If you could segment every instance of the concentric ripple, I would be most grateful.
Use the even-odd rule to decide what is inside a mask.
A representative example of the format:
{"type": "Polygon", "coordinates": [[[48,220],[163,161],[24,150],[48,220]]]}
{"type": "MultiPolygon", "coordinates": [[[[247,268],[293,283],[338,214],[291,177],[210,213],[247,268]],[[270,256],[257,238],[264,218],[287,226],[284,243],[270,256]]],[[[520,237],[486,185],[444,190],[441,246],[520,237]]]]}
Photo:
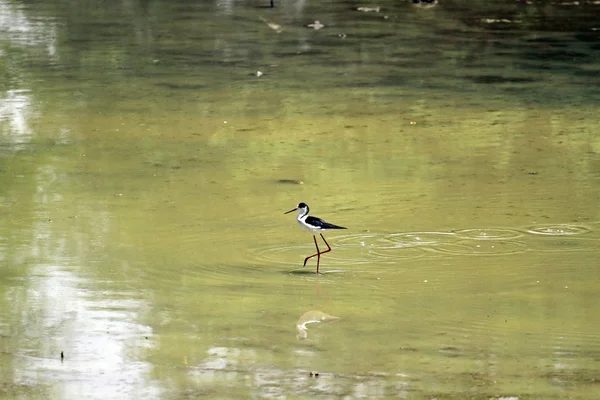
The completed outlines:
{"type": "MultiPolygon", "coordinates": [[[[451,232],[431,232],[427,231],[384,234],[385,233],[359,233],[328,238],[334,251],[325,256],[326,264],[332,267],[362,264],[394,264],[401,260],[405,260],[446,255],[502,256],[534,251],[578,251],[597,248],[596,243],[600,243],[600,239],[588,236],[584,239],[576,236],[592,232],[591,228],[579,225],[563,224],[549,224],[545,225],[532,226],[522,230],[502,228],[478,228],[464,229],[451,232]]],[[[286,246],[255,249],[254,255],[258,262],[297,266],[307,256],[314,253],[315,249],[310,244],[300,246],[286,246]]]]}
{"type": "Polygon", "coordinates": [[[364,258],[372,262],[394,262],[400,259],[413,259],[421,257],[426,254],[423,250],[414,245],[409,240],[402,241],[395,238],[394,235],[372,234],[358,234],[356,235],[349,235],[342,238],[338,239],[338,246],[350,248],[359,249],[361,253],[360,258],[364,258]]]}
{"type": "Polygon", "coordinates": [[[516,230],[508,229],[504,229],[485,228],[481,229],[466,229],[460,230],[455,232],[457,237],[464,239],[489,240],[511,240],[516,239],[523,236],[523,232],[516,230]]]}
{"type": "MultiPolygon", "coordinates": [[[[392,240],[389,235],[364,233],[366,234],[354,234],[327,238],[334,251],[323,255],[321,262],[325,260],[328,266],[341,266],[374,263],[386,263],[395,262],[400,259],[412,259],[424,256],[426,252],[408,241],[404,243],[392,240]]],[[[316,252],[314,246],[304,245],[302,246],[286,246],[263,248],[257,248],[254,252],[254,256],[259,263],[274,263],[282,265],[295,266],[301,265],[303,258],[316,252]]]]}
{"type": "Polygon", "coordinates": [[[499,240],[487,241],[468,239],[464,239],[451,243],[444,243],[429,247],[431,251],[440,253],[458,255],[505,255],[521,253],[529,250],[526,244],[518,241],[504,240],[499,240]]]}
{"type": "Polygon", "coordinates": [[[563,224],[551,224],[547,225],[533,226],[526,228],[527,233],[538,235],[557,236],[563,236],[578,235],[588,233],[592,230],[584,226],[579,225],[563,224]]]}
{"type": "Polygon", "coordinates": [[[386,236],[386,240],[391,243],[391,248],[421,247],[426,246],[432,246],[440,244],[453,242],[457,240],[455,233],[449,232],[410,232],[406,233],[399,233],[386,236]]]}
{"type": "MultiPolygon", "coordinates": [[[[255,258],[261,263],[285,265],[290,266],[302,266],[302,262],[305,257],[314,254],[315,250],[314,246],[282,246],[280,247],[260,248],[255,251],[255,258]]],[[[341,266],[342,265],[367,263],[373,260],[369,258],[358,258],[354,257],[348,258],[344,256],[344,252],[338,246],[335,252],[327,253],[321,257],[322,265],[325,258],[327,265],[341,266]]]]}
{"type": "Polygon", "coordinates": [[[371,249],[376,248],[386,248],[390,247],[394,244],[387,239],[381,234],[374,234],[366,233],[364,234],[355,234],[345,235],[336,239],[338,246],[343,247],[351,247],[353,248],[358,247],[371,249]]]}

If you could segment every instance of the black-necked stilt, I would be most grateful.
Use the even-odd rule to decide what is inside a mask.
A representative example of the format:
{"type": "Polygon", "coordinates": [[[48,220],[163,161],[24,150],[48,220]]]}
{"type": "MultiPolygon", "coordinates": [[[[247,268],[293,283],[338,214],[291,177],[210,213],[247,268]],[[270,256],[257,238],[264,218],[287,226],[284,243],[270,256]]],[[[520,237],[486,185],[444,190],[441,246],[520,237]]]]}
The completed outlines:
{"type": "Polygon", "coordinates": [[[331,248],[325,239],[321,232],[326,230],[337,229],[347,229],[344,227],[339,226],[323,221],[322,219],[312,216],[308,216],[309,208],[306,203],[300,202],[297,207],[285,213],[286,214],[294,211],[298,211],[297,220],[300,226],[313,234],[313,239],[316,247],[317,253],[305,258],[303,266],[305,266],[308,260],[317,255],[317,274],[319,273],[320,255],[331,251],[331,248]],[[319,233],[328,248],[326,251],[320,252],[316,238],[316,233],[319,233]]]}

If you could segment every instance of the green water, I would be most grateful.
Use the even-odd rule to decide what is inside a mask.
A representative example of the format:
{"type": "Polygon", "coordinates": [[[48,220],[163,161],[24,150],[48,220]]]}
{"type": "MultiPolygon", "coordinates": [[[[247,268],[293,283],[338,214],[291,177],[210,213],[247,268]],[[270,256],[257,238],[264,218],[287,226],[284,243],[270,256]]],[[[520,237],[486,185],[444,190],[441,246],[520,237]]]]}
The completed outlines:
{"type": "Polygon", "coordinates": [[[270,10],[267,1],[213,2],[0,2],[0,216],[0,397],[10,399],[366,398],[449,399],[597,399],[600,388],[600,281],[598,271],[600,248],[600,137],[598,133],[600,65],[597,3],[444,2],[428,9],[390,0],[377,3],[280,1],[270,10]],[[283,215],[301,201],[310,204],[312,214],[349,229],[324,234],[333,250],[320,258],[321,275],[315,275],[315,258],[302,268],[303,258],[314,253],[312,237],[298,228],[293,214],[283,215]],[[382,7],[380,12],[363,13],[352,9],[359,6],[382,7]],[[304,27],[317,19],[326,26],[321,31],[304,27]]]}

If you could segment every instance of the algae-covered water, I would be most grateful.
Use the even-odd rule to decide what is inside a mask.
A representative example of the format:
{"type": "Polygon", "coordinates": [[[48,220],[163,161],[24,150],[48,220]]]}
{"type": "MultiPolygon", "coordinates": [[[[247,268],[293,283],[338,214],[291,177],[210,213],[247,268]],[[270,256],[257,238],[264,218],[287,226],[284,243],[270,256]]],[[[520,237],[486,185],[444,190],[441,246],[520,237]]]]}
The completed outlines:
{"type": "Polygon", "coordinates": [[[277,1],[272,9],[266,1],[45,1],[0,1],[0,223],[0,397],[10,399],[230,399],[234,398],[595,399],[600,388],[600,274],[600,185],[600,21],[600,5],[590,2],[441,1],[433,7],[416,7],[413,2],[277,1]],[[302,260],[315,252],[312,236],[300,230],[290,210],[300,202],[309,203],[312,214],[349,229],[323,233],[333,250],[321,256],[318,276],[315,257],[303,269],[302,260]]]}

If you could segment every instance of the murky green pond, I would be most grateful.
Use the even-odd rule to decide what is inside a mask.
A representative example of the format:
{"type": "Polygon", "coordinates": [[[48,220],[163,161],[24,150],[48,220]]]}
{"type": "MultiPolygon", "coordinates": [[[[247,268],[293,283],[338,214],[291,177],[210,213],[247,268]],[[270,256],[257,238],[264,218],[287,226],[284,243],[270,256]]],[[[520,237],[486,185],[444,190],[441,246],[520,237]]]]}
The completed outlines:
{"type": "Polygon", "coordinates": [[[412,1],[338,1],[276,0],[272,9],[266,0],[228,1],[0,1],[0,385],[1,399],[178,399],[295,398],[518,399],[597,399],[600,392],[600,123],[600,3],[592,1],[442,1],[433,7],[416,7],[412,1]],[[315,252],[312,236],[299,230],[293,214],[283,215],[301,201],[309,204],[314,215],[349,229],[324,234],[333,251],[321,256],[318,276],[315,257],[303,269],[302,260],[315,252]]]}

